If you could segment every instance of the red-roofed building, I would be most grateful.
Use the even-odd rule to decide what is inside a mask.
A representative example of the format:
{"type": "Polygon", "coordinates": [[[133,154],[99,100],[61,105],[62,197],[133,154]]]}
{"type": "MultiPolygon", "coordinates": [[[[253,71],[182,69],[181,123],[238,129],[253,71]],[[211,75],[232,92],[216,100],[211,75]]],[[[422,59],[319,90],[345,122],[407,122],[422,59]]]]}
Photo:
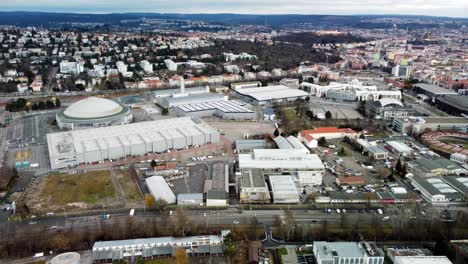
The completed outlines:
{"type": "Polygon", "coordinates": [[[316,143],[319,138],[323,137],[326,139],[339,139],[347,136],[350,138],[357,138],[359,133],[349,128],[326,127],[320,127],[315,129],[309,130],[304,130],[299,133],[298,139],[306,144],[310,148],[316,147],[316,143]]]}
{"type": "Polygon", "coordinates": [[[366,184],[366,179],[360,176],[340,176],[342,177],[338,177],[336,180],[337,185],[342,186],[361,186],[366,184]]]}

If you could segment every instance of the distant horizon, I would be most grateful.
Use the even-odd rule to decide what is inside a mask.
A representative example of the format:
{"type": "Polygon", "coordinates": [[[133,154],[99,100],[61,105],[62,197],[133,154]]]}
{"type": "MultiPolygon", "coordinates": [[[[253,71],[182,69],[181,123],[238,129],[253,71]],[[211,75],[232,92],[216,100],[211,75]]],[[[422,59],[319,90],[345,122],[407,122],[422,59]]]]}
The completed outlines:
{"type": "Polygon", "coordinates": [[[437,0],[295,0],[281,1],[259,0],[178,0],[70,0],[59,2],[55,0],[32,0],[8,1],[0,1],[0,11],[9,12],[37,12],[60,13],[93,14],[155,13],[160,14],[229,14],[252,15],[336,15],[341,16],[378,15],[389,16],[393,15],[406,16],[426,16],[441,17],[468,18],[468,1],[452,0],[441,1],[437,0]]]}
{"type": "Polygon", "coordinates": [[[426,17],[443,18],[464,19],[468,20],[468,16],[464,17],[460,16],[434,15],[410,14],[385,13],[379,14],[333,14],[311,13],[310,14],[304,13],[244,13],[222,12],[217,13],[209,12],[205,13],[201,12],[195,12],[191,13],[187,12],[124,12],[102,12],[68,11],[49,11],[27,10],[1,10],[0,8],[0,12],[9,13],[39,13],[62,14],[92,15],[101,15],[124,14],[146,14],[150,15],[154,14],[167,15],[220,15],[227,14],[225,15],[267,16],[295,16],[293,15],[302,16],[366,16],[399,17],[397,16],[406,17],[426,17]]]}

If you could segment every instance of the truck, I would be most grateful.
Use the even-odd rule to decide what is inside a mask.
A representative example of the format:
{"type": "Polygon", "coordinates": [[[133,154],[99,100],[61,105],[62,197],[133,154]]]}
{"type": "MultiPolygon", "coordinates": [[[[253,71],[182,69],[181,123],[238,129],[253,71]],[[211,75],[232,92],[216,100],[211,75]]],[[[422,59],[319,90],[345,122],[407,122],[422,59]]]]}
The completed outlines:
{"type": "Polygon", "coordinates": [[[134,216],[135,212],[135,209],[132,208],[130,211],[129,215],[132,216],[134,216]]]}
{"type": "Polygon", "coordinates": [[[33,258],[39,258],[44,257],[44,253],[42,252],[38,253],[35,253],[33,256],[33,258]]]}

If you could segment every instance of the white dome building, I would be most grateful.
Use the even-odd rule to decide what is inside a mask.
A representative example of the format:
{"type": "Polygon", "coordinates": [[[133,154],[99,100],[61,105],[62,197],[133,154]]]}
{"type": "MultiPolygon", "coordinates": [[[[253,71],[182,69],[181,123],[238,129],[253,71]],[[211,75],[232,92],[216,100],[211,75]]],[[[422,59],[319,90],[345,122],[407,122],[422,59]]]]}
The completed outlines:
{"type": "Polygon", "coordinates": [[[57,124],[60,129],[69,130],[88,128],[100,127],[127,124],[131,122],[133,118],[131,111],[128,107],[108,99],[93,97],[88,97],[88,98],[75,102],[63,111],[58,112],[56,115],[57,124]]]}
{"type": "Polygon", "coordinates": [[[52,264],[80,264],[80,258],[81,260],[80,254],[79,254],[75,252],[69,252],[65,253],[58,255],[52,259],[49,263],[52,264]]]}

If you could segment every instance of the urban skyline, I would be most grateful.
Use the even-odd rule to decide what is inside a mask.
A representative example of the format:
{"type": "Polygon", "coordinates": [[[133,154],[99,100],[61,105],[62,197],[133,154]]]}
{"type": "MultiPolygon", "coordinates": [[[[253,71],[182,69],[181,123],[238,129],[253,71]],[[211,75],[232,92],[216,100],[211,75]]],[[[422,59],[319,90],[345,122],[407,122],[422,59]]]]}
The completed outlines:
{"type": "Polygon", "coordinates": [[[134,1],[122,0],[113,1],[103,0],[98,1],[74,0],[57,5],[56,1],[47,0],[29,1],[17,2],[7,1],[0,4],[0,11],[24,11],[90,13],[136,13],[140,12],[151,13],[176,13],[187,14],[202,13],[206,14],[215,13],[258,14],[292,14],[315,15],[412,15],[458,17],[467,17],[468,2],[452,0],[442,2],[433,0],[427,1],[418,0],[414,1],[392,0],[369,1],[365,0],[356,1],[344,0],[335,0],[331,1],[319,0],[308,1],[296,0],[281,3],[261,0],[249,1],[244,0],[236,1],[221,1],[206,0],[198,1],[195,5],[190,1],[185,0],[171,1],[162,1],[138,0],[136,6],[134,1]],[[257,6],[253,10],[251,6],[257,6]]]}

